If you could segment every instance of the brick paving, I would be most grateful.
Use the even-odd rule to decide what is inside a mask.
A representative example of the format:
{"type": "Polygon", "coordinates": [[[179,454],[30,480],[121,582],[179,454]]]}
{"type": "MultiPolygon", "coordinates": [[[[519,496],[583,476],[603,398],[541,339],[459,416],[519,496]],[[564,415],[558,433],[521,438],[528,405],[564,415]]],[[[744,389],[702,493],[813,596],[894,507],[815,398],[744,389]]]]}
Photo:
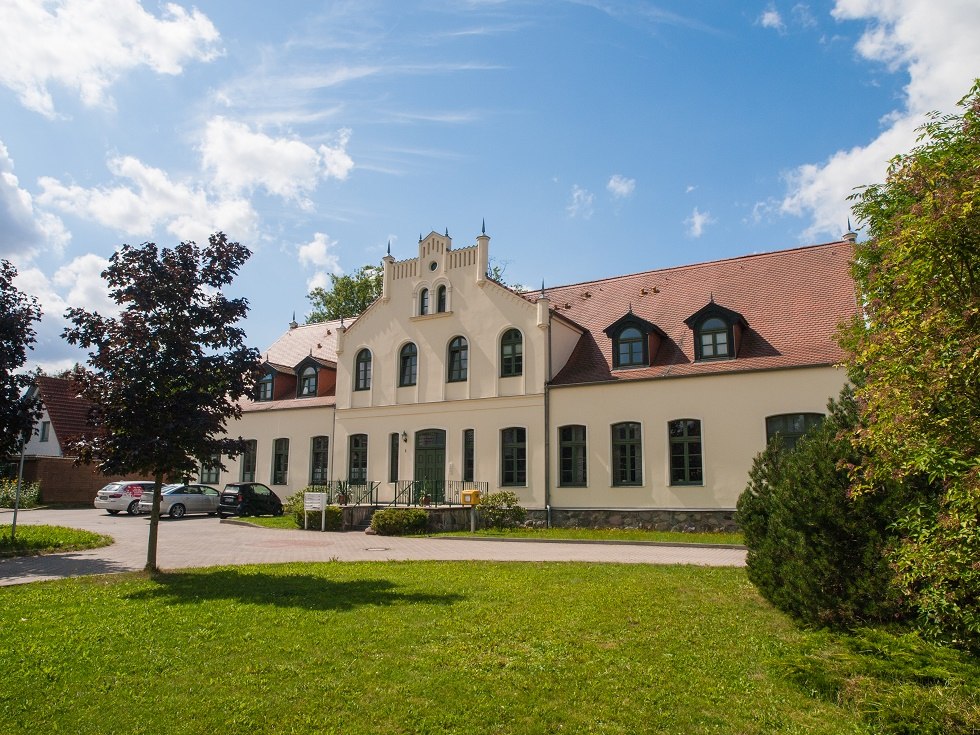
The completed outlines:
{"type": "MultiPolygon", "coordinates": [[[[339,533],[261,528],[206,516],[187,516],[181,519],[161,519],[157,560],[161,569],[300,561],[484,560],[497,561],[570,561],[649,564],[688,564],[708,566],[744,566],[746,553],[742,548],[634,543],[614,543],[382,537],[356,532],[339,533]]],[[[143,569],[145,561],[149,519],[145,516],[111,516],[96,509],[46,510],[20,511],[17,525],[46,524],[81,528],[112,536],[116,542],[108,547],[84,551],[0,560],[0,586],[83,575],[113,573],[143,569]]],[[[0,524],[10,524],[13,512],[0,510],[0,524]]]]}

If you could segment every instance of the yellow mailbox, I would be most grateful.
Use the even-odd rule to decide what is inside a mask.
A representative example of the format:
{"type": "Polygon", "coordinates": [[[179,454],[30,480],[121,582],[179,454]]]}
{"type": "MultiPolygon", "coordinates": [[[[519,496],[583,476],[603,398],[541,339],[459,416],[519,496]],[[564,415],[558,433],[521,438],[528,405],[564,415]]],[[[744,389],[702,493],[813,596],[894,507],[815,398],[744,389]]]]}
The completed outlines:
{"type": "Polygon", "coordinates": [[[479,504],[481,492],[478,490],[464,490],[461,494],[461,502],[465,505],[475,505],[479,504]]]}

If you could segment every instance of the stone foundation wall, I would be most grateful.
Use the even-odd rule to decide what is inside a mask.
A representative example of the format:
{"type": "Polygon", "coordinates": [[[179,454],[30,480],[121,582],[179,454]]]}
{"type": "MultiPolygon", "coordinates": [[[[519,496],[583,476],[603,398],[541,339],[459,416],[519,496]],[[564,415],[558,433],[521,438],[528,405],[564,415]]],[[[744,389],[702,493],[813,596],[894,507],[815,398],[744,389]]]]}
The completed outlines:
{"type": "MultiPolygon", "coordinates": [[[[728,532],[738,530],[734,517],[735,510],[666,510],[644,509],[571,509],[551,508],[551,523],[552,527],[613,528],[689,532],[728,532]]],[[[528,522],[536,526],[545,526],[547,522],[547,511],[543,509],[528,509],[528,522]]]]}

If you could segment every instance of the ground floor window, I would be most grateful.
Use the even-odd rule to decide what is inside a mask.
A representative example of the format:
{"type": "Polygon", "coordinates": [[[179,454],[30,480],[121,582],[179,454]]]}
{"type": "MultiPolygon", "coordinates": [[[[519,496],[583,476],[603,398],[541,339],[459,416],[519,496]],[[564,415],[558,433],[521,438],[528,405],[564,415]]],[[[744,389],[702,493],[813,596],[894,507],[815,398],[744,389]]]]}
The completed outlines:
{"type": "Polygon", "coordinates": [[[279,438],[274,441],[273,463],[271,483],[277,485],[283,485],[287,484],[289,442],[289,438],[279,438]]]}
{"type": "Polygon", "coordinates": [[[348,470],[348,480],[350,484],[361,485],[366,484],[367,480],[368,457],[367,453],[368,449],[368,438],[366,434],[354,434],[349,437],[348,470]]]}
{"type": "Polygon", "coordinates": [[[467,429],[463,431],[462,481],[466,482],[473,482],[475,478],[475,431],[472,429],[467,429]]]}
{"type": "Polygon", "coordinates": [[[822,414],[816,413],[794,413],[770,416],[766,418],[767,443],[778,435],[784,449],[793,449],[801,437],[810,430],[820,425],[824,418],[822,414]]]}
{"type": "Polygon", "coordinates": [[[200,479],[200,483],[218,483],[220,474],[220,455],[214,455],[201,463],[200,479]]]}
{"type": "Polygon", "coordinates": [[[526,429],[520,427],[504,428],[501,433],[501,484],[505,486],[526,486],[526,429]]]}
{"type": "Polygon", "coordinates": [[[399,464],[400,442],[400,434],[396,432],[390,433],[389,444],[389,483],[397,483],[399,479],[399,464]]]}
{"type": "Polygon", "coordinates": [[[682,419],[669,422],[668,428],[670,447],[670,485],[703,485],[703,466],[701,436],[701,421],[693,419],[682,419]]]}
{"type": "Polygon", "coordinates": [[[586,427],[579,425],[559,427],[559,486],[586,486],[586,427]]]}
{"type": "Polygon", "coordinates": [[[329,437],[323,436],[312,437],[311,448],[311,463],[310,484],[317,485],[321,485],[327,483],[328,473],[328,459],[329,437]]]}
{"type": "Polygon", "coordinates": [[[612,425],[612,485],[617,486],[636,486],[642,484],[642,454],[641,427],[638,422],[624,422],[612,425]]]}
{"type": "Polygon", "coordinates": [[[241,456],[241,473],[240,480],[243,482],[255,482],[255,477],[257,453],[257,440],[246,440],[243,452],[241,456]]]}

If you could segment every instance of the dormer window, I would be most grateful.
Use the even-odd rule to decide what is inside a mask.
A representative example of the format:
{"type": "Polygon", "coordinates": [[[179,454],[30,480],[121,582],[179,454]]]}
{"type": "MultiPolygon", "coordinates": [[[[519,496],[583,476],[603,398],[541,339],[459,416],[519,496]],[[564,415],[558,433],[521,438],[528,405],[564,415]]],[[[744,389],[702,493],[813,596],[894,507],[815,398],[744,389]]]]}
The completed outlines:
{"type": "Polygon", "coordinates": [[[256,401],[268,401],[272,400],[273,394],[273,385],[274,377],[272,372],[267,372],[262,377],[257,384],[256,401]]]}
{"type": "Polygon", "coordinates": [[[623,369],[649,366],[656,355],[660,341],[666,335],[657,327],[630,311],[603,331],[612,341],[612,360],[614,369],[623,369]]]}
{"type": "Polygon", "coordinates": [[[317,395],[317,371],[314,366],[309,365],[302,369],[300,375],[298,397],[308,397],[317,395]]]}
{"type": "Polygon", "coordinates": [[[719,305],[712,300],[713,301],[684,321],[694,332],[695,360],[702,361],[732,359],[736,357],[743,332],[749,325],[741,314],[719,305]]]}

